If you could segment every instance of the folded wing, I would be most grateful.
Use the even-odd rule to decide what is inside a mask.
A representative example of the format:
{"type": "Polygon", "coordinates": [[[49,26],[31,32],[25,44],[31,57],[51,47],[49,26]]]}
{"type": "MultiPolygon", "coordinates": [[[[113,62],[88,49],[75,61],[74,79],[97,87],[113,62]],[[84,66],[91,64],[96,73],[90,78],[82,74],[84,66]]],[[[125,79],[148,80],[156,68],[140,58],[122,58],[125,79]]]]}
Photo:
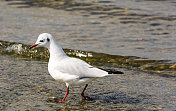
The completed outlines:
{"type": "Polygon", "coordinates": [[[55,67],[54,65],[55,70],[58,70],[59,72],[75,76],[76,77],[82,78],[89,77],[87,78],[96,77],[103,77],[108,75],[108,72],[105,71],[94,67],[90,65],[84,61],[80,60],[81,59],[71,58],[70,57],[65,59],[61,61],[59,61],[59,62],[55,67]]]}

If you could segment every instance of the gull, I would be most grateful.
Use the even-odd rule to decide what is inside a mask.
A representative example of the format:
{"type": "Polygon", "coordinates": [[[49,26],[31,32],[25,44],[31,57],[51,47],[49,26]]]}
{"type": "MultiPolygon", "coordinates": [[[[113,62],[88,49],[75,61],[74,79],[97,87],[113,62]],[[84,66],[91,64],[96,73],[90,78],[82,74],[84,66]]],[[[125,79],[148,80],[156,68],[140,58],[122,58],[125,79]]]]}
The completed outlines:
{"type": "MultiPolygon", "coordinates": [[[[106,71],[99,68],[97,68],[88,64],[88,63],[80,59],[70,57],[66,55],[66,54],[60,46],[56,41],[52,35],[48,33],[43,33],[39,35],[37,40],[36,43],[31,46],[30,49],[36,46],[41,46],[45,47],[49,50],[50,54],[50,56],[48,64],[48,71],[51,76],[57,81],[61,81],[65,82],[67,87],[67,91],[64,97],[61,101],[59,100],[56,102],[60,103],[64,101],[69,93],[69,86],[72,85],[85,84],[85,86],[81,94],[82,100],[86,100],[88,99],[85,95],[84,93],[87,87],[89,82],[96,78],[108,76],[110,74],[115,73],[111,71],[106,71]]],[[[123,72],[117,71],[118,74],[123,74],[123,72]]]]}

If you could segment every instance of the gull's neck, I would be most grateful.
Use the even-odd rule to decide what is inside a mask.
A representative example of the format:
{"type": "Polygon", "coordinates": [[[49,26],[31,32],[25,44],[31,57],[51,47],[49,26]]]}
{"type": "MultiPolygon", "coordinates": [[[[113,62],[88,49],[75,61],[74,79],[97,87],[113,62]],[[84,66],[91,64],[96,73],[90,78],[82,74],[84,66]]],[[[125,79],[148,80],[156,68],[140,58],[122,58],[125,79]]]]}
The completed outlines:
{"type": "Polygon", "coordinates": [[[54,38],[52,39],[50,39],[50,45],[46,48],[48,48],[50,53],[50,57],[49,61],[55,61],[61,59],[65,58],[63,57],[67,57],[67,56],[63,50],[59,45],[54,38]]]}

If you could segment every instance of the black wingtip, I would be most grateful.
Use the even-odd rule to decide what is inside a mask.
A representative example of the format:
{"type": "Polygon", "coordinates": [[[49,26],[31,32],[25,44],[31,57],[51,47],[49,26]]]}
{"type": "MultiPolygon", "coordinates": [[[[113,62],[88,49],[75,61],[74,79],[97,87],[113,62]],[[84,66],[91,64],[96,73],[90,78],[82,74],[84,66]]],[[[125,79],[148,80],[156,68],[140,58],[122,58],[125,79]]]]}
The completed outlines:
{"type": "Polygon", "coordinates": [[[108,74],[125,74],[123,72],[115,70],[116,69],[110,69],[98,68],[108,72],[108,74]]]}
{"type": "Polygon", "coordinates": [[[109,72],[107,73],[110,74],[124,74],[124,73],[120,71],[112,70],[109,69],[105,71],[109,72]]]}
{"type": "Polygon", "coordinates": [[[106,71],[109,73],[107,74],[125,74],[123,72],[119,71],[111,70],[106,71]]]}

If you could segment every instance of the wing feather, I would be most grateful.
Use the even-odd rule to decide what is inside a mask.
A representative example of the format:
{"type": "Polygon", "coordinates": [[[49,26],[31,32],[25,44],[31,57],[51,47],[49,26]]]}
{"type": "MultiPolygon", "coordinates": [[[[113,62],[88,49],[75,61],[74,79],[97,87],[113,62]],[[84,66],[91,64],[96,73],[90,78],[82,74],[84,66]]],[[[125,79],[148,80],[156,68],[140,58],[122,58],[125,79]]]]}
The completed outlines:
{"type": "Polygon", "coordinates": [[[62,73],[66,73],[67,74],[76,76],[80,78],[85,77],[103,77],[109,74],[108,73],[108,72],[102,70],[94,67],[90,65],[86,62],[82,60],[75,58],[68,58],[63,60],[53,68],[55,68],[55,70],[57,70],[62,73]]]}

